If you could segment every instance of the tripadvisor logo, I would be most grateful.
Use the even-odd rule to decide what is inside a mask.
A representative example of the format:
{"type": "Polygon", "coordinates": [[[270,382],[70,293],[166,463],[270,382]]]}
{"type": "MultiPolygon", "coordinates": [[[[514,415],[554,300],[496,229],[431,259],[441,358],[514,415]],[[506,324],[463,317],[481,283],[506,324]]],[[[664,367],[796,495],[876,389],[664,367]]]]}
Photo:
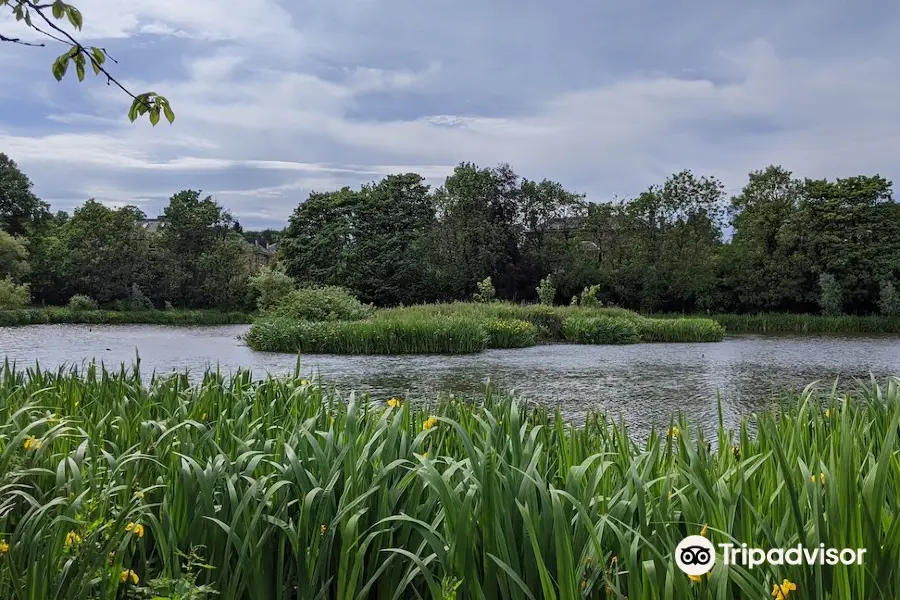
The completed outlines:
{"type": "MultiPolygon", "coordinates": [[[[826,548],[823,543],[813,549],[799,545],[789,548],[775,548],[767,550],[749,547],[745,544],[737,545],[730,543],[717,544],[722,551],[723,563],[727,565],[740,565],[752,569],[763,564],[776,565],[826,565],[833,566],[839,563],[846,565],[861,565],[866,549],[838,548],[826,548]]],[[[678,567],[687,575],[700,576],[711,571],[716,561],[715,547],[707,538],[697,535],[685,537],[675,549],[675,560],[678,567]]]]}

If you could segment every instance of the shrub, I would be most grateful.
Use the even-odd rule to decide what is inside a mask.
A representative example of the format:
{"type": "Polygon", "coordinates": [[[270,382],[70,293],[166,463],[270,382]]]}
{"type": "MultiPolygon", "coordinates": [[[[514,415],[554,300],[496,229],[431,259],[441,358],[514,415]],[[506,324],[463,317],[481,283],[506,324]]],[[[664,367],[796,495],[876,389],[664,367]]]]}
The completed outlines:
{"type": "Polygon", "coordinates": [[[257,308],[261,311],[269,310],[278,305],[288,294],[295,289],[295,284],[292,278],[283,272],[264,266],[257,274],[250,278],[249,287],[257,308]]]}
{"type": "Polygon", "coordinates": [[[627,344],[640,342],[641,338],[636,324],[632,321],[621,317],[598,316],[596,317],[568,317],[564,322],[563,328],[564,336],[567,341],[584,344],[627,344]]]}
{"type": "Polygon", "coordinates": [[[552,306],[556,295],[556,289],[549,275],[541,280],[537,288],[537,292],[539,299],[539,304],[547,306],[552,306]]]}
{"type": "Polygon", "coordinates": [[[488,277],[477,284],[477,292],[473,295],[473,299],[475,302],[484,303],[492,302],[496,296],[496,291],[490,277],[488,277]]]}
{"type": "Polygon", "coordinates": [[[878,304],[881,315],[891,317],[900,316],[900,297],[892,281],[882,281],[880,287],[879,299],[878,304]]]}
{"type": "Polygon", "coordinates": [[[98,310],[98,306],[97,302],[89,296],[85,295],[75,295],[70,298],[68,305],[69,308],[76,311],[98,310]]]}
{"type": "Polygon", "coordinates": [[[465,354],[481,352],[487,345],[488,337],[484,327],[474,320],[445,317],[434,317],[427,319],[393,319],[358,321],[335,320],[327,321],[302,321],[276,316],[255,321],[244,337],[245,342],[255,350],[261,351],[318,354],[385,355],[422,354],[465,354]]]}
{"type": "Polygon", "coordinates": [[[28,284],[17,285],[11,278],[7,277],[0,280],[0,309],[4,310],[24,308],[30,304],[31,299],[30,288],[28,284]]]}
{"type": "Polygon", "coordinates": [[[301,288],[290,292],[277,304],[273,312],[277,316],[296,320],[319,321],[332,321],[339,320],[352,321],[365,319],[373,312],[373,308],[369,305],[362,304],[350,291],[344,288],[335,286],[301,288]]]}
{"type": "Polygon", "coordinates": [[[601,290],[601,286],[596,284],[589,287],[585,287],[579,300],[578,301],[578,305],[585,307],[601,307],[603,303],[599,300],[598,295],[601,290]]]}
{"type": "Polygon", "coordinates": [[[842,314],[843,310],[842,290],[833,275],[827,273],[823,273],[819,275],[820,298],[820,304],[823,314],[827,316],[836,316],[842,314]]]}

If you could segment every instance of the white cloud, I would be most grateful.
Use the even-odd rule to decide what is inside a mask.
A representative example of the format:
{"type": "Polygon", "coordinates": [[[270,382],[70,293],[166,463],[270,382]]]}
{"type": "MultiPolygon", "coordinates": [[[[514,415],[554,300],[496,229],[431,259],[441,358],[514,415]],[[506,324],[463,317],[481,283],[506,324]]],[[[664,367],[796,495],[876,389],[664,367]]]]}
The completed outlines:
{"type": "MultiPolygon", "coordinates": [[[[697,63],[674,23],[660,34],[659,58],[643,57],[633,65],[593,72],[583,63],[535,64],[534,73],[518,80],[507,71],[526,68],[534,54],[525,42],[551,54],[567,42],[567,31],[550,31],[545,39],[529,35],[553,24],[550,9],[512,17],[510,29],[488,21],[488,36],[461,15],[445,12],[428,26],[445,25],[470,45],[448,46],[446,29],[433,29],[433,40],[413,27],[408,39],[384,35],[382,51],[373,54],[372,37],[392,29],[395,14],[407,26],[424,20],[425,7],[407,14],[365,1],[338,5],[313,2],[292,14],[273,1],[134,1],[124,10],[114,0],[82,0],[84,16],[111,14],[86,34],[101,37],[187,36],[208,42],[167,60],[186,69],[159,82],[123,77],[129,88],[167,94],[178,115],[174,126],[108,120],[124,113],[129,99],[109,87],[85,83],[79,89],[97,113],[61,112],[57,98],[45,121],[79,129],[29,135],[0,117],[0,149],[14,157],[49,196],[79,198],[87,192],[110,202],[118,192],[141,198],[164,198],[181,187],[203,185],[237,213],[274,222],[284,219],[308,191],[356,185],[391,172],[419,172],[435,184],[463,159],[486,165],[507,162],[528,178],[553,178],[595,199],[632,194],[682,168],[719,175],[732,190],[741,186],[748,171],[779,162],[801,175],[834,177],[860,173],[896,174],[900,127],[893,115],[900,96],[894,41],[861,28],[856,35],[868,42],[863,53],[850,48],[837,55],[803,51],[790,46],[805,11],[782,12],[777,35],[761,27],[767,19],[728,20],[732,15],[706,14],[703,29],[689,24],[692,12],[683,14],[685,34],[718,27],[697,63]],[[443,106],[460,106],[464,98],[481,107],[463,114],[448,113],[443,106]],[[490,53],[507,53],[514,46],[508,69],[490,53]],[[246,182],[234,181],[237,173],[253,173],[246,182]],[[150,181],[146,174],[165,173],[163,181],[150,181]]],[[[616,55],[595,60],[596,67],[629,59],[616,55]]],[[[639,51],[651,46],[655,31],[646,31],[639,51]]],[[[829,33],[822,29],[803,32],[812,39],[829,33]]]]}

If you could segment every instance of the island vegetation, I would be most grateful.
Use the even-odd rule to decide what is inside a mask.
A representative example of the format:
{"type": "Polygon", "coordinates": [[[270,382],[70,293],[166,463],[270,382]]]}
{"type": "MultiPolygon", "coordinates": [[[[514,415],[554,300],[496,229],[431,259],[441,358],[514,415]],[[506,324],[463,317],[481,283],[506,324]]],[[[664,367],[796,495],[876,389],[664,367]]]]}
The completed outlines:
{"type": "MultiPolygon", "coordinates": [[[[708,316],[731,332],[900,332],[900,209],[892,196],[892,183],[877,175],[831,180],[799,179],[777,165],[752,173],[740,194],[728,198],[720,181],[683,170],[633,198],[595,203],[553,181],[522,179],[507,165],[486,169],[464,162],[436,189],[416,174],[391,175],[355,190],[313,193],[296,207],[284,230],[245,231],[229,211],[196,189],[176,192],[158,217],[150,217],[134,205],[112,208],[90,199],[70,214],[53,212],[32,192],[32,182],[8,156],[0,157],[0,324],[75,322],[229,323],[250,321],[261,308],[271,308],[262,286],[341,287],[383,312],[376,323],[327,325],[337,335],[379,336],[384,320],[400,323],[399,315],[433,316],[464,312],[461,302],[616,308],[655,318],[708,316]],[[432,310],[407,308],[436,305],[432,310]]],[[[646,339],[617,321],[622,340],[646,339]]],[[[289,335],[315,335],[306,324],[289,335]]],[[[425,329],[404,328],[411,336],[426,335],[425,329]]]]}
{"type": "Polygon", "coordinates": [[[809,390],[774,403],[771,410],[744,417],[736,430],[679,416],[638,440],[622,425],[594,412],[576,425],[546,406],[533,406],[488,390],[479,398],[440,397],[414,400],[348,394],[296,376],[257,380],[247,371],[226,378],[212,371],[192,383],[184,373],[142,380],[137,369],[106,372],[92,364],[81,372],[21,370],[6,364],[0,374],[0,598],[180,598],[233,600],[307,598],[633,598],[764,598],[788,580],[798,597],[841,599],[900,596],[899,463],[895,460],[900,412],[899,381],[862,386],[845,397],[809,390]],[[867,548],[864,565],[762,565],[752,569],[717,563],[709,575],[691,580],[677,569],[671,555],[681,538],[699,534],[717,543],[751,540],[762,548],[867,548]]]}

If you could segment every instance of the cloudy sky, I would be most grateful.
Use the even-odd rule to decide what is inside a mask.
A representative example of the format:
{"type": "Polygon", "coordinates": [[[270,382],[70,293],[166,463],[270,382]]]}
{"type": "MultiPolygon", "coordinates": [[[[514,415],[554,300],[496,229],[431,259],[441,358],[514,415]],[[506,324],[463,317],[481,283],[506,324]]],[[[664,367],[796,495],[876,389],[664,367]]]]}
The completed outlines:
{"type": "MultiPolygon", "coordinates": [[[[49,68],[60,47],[28,48],[3,44],[0,74],[0,147],[35,181],[35,190],[56,209],[69,210],[90,197],[113,204],[137,204],[153,216],[179,188],[203,189],[231,210],[246,227],[280,226],[306,194],[376,180],[386,173],[416,171],[438,185],[460,160],[488,166],[507,161],[524,177],[554,179],[596,201],[631,195],[683,168],[720,177],[730,190],[741,188],[748,172],[778,162],[802,176],[835,177],[877,172],[893,180],[900,169],[900,3],[884,0],[694,1],[630,0],[294,0],[71,0],[84,14],[83,40],[106,48],[119,63],[110,67],[130,89],[166,94],[177,114],[175,125],[127,122],[128,98],[91,75],[80,85],[73,76],[57,84],[49,68]]],[[[0,34],[28,35],[5,15],[0,20],[0,34]]]]}

